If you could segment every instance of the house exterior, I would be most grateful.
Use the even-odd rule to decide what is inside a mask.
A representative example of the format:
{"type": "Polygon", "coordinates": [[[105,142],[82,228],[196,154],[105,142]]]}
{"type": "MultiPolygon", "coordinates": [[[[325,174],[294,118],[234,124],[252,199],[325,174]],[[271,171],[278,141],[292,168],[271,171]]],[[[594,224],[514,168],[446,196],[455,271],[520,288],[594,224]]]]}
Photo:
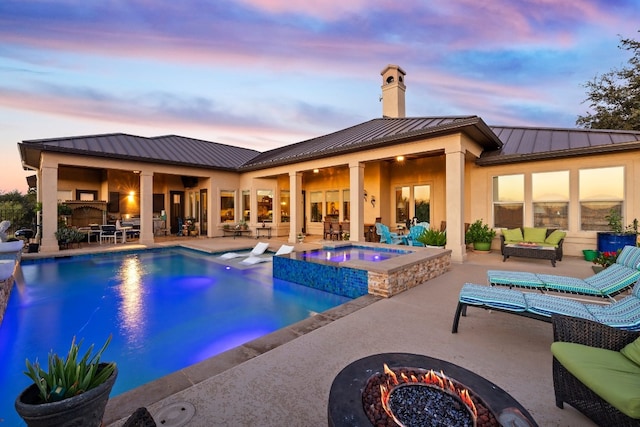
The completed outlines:
{"type": "Polygon", "coordinates": [[[135,221],[140,224],[140,243],[152,243],[157,232],[166,229],[175,234],[186,220],[194,223],[200,235],[211,237],[223,236],[225,228],[246,223],[251,231],[259,227],[271,227],[272,235],[285,236],[293,243],[298,233],[323,235],[323,221],[328,219],[348,225],[351,241],[365,241],[370,226],[378,220],[394,229],[414,217],[430,223],[433,228],[447,228],[447,248],[452,250],[452,261],[463,262],[466,257],[464,225],[480,219],[494,227],[539,226],[566,229],[565,254],[580,256],[582,249],[596,248],[596,232],[607,230],[606,216],[613,207],[630,223],[640,210],[640,132],[627,131],[488,126],[479,116],[405,117],[405,71],[397,65],[390,65],[381,70],[383,116],[339,131],[265,152],[172,135],[150,138],[121,134],[112,134],[22,141],[18,145],[24,167],[36,171],[38,199],[42,204],[41,252],[56,252],[59,248],[53,232],[57,230],[58,203],[63,202],[72,208],[71,225],[85,226],[92,222],[135,221]]]}

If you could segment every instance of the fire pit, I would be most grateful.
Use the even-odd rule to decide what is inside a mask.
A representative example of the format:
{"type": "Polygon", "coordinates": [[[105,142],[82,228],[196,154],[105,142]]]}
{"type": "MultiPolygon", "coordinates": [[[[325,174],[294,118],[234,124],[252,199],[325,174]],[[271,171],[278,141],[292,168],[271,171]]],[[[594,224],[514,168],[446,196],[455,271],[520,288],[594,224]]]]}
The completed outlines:
{"type": "Polygon", "coordinates": [[[498,426],[503,425],[526,427],[537,425],[525,409],[507,393],[494,384],[470,371],[445,361],[420,355],[401,353],[387,353],[370,356],[355,362],[343,369],[334,380],[331,389],[328,408],[329,426],[402,426],[406,427],[421,426],[498,426]]]}

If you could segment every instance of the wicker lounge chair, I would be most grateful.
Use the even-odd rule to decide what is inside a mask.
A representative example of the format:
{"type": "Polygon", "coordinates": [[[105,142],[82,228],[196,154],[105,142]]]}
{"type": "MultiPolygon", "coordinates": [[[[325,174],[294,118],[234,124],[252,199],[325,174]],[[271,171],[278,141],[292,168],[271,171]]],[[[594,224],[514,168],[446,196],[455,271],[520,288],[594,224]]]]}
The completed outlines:
{"type": "Polygon", "coordinates": [[[628,289],[640,279],[640,247],[625,246],[618,257],[616,263],[596,274],[584,279],[565,276],[496,270],[489,270],[487,274],[489,284],[509,286],[510,288],[517,287],[536,289],[543,291],[551,291],[610,298],[628,289]]]}
{"type": "MultiPolygon", "coordinates": [[[[568,354],[570,360],[582,366],[580,375],[584,376],[587,371],[590,378],[582,378],[588,382],[602,383],[605,388],[599,392],[611,400],[616,400],[614,396],[608,396],[607,393],[617,395],[617,400],[637,401],[637,397],[624,393],[624,387],[637,390],[638,374],[620,370],[615,363],[606,363],[608,356],[618,357],[614,352],[618,352],[625,346],[640,337],[640,333],[620,330],[590,320],[554,315],[552,317],[553,323],[554,343],[551,348],[554,353],[553,362],[553,377],[556,406],[563,409],[563,403],[568,403],[600,426],[640,426],[640,420],[630,417],[615,407],[573,375],[556,357],[561,350],[556,343],[563,343],[566,351],[566,343],[574,343],[595,348],[589,349],[579,349],[581,361],[577,361],[568,354]],[[596,349],[612,350],[611,354],[596,349]],[[619,399],[622,392],[623,398],[619,399]]],[[[630,369],[637,372],[633,362],[629,361],[630,369]]],[[[637,402],[634,406],[637,414],[637,402]]]]}
{"type": "Polygon", "coordinates": [[[632,331],[640,331],[640,281],[634,287],[630,295],[606,305],[600,304],[588,304],[571,298],[534,292],[524,292],[519,290],[466,283],[461,290],[452,328],[452,334],[457,332],[460,317],[465,315],[468,306],[515,314],[551,323],[551,315],[557,314],[586,319],[598,322],[609,326],[632,331]]]}

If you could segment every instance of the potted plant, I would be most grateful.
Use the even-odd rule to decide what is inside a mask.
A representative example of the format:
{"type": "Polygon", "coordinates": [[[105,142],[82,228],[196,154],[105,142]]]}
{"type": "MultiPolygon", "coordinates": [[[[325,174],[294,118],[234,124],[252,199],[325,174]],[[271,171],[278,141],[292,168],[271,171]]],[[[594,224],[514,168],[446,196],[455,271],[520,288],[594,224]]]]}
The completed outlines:
{"type": "Polygon", "coordinates": [[[298,233],[297,235],[297,239],[298,243],[303,243],[305,236],[303,233],[298,233]]]}
{"type": "Polygon", "coordinates": [[[76,425],[100,427],[108,399],[118,373],[116,363],[101,363],[100,358],[111,341],[110,335],[102,348],[92,356],[93,344],[82,357],[78,359],[82,342],[76,344],[75,336],[65,359],[52,352],[48,355],[48,372],[42,369],[36,358],[34,365],[27,358],[25,374],[34,382],[15,399],[15,409],[29,427],[39,427],[64,425],[72,419],[76,425]]]}
{"type": "Polygon", "coordinates": [[[59,248],[66,248],[70,244],[78,243],[86,239],[87,235],[81,232],[74,228],[65,226],[61,226],[54,234],[58,242],[59,248]]]}
{"type": "Polygon", "coordinates": [[[614,264],[622,250],[621,248],[617,251],[605,252],[599,252],[597,258],[593,259],[593,263],[595,264],[592,268],[596,274],[597,273],[614,264]]]}
{"type": "Polygon", "coordinates": [[[446,243],[446,231],[441,231],[433,229],[427,229],[419,236],[415,239],[426,246],[443,247],[446,243]]]}
{"type": "Polygon", "coordinates": [[[492,241],[496,235],[496,232],[486,224],[483,224],[482,219],[479,219],[470,225],[465,235],[465,242],[468,244],[473,244],[474,250],[486,252],[490,251],[492,241]]]}
{"type": "Polygon", "coordinates": [[[597,233],[597,250],[600,252],[615,252],[628,245],[633,246],[637,246],[638,224],[638,220],[634,219],[631,224],[625,227],[622,224],[622,217],[618,209],[612,208],[604,218],[607,220],[610,231],[597,233]]]}

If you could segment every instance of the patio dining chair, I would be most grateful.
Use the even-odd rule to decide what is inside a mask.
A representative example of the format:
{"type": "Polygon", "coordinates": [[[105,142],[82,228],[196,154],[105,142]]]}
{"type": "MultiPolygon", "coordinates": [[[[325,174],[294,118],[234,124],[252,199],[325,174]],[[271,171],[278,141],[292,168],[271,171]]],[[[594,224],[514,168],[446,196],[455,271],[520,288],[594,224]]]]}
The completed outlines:
{"type": "Polygon", "coordinates": [[[123,233],[122,231],[116,229],[116,225],[100,225],[100,245],[104,240],[108,241],[112,239],[114,244],[118,243],[118,238],[122,239],[123,233]]]}
{"type": "Polygon", "coordinates": [[[323,223],[323,239],[330,239],[332,230],[330,221],[325,220],[323,223]]]}

